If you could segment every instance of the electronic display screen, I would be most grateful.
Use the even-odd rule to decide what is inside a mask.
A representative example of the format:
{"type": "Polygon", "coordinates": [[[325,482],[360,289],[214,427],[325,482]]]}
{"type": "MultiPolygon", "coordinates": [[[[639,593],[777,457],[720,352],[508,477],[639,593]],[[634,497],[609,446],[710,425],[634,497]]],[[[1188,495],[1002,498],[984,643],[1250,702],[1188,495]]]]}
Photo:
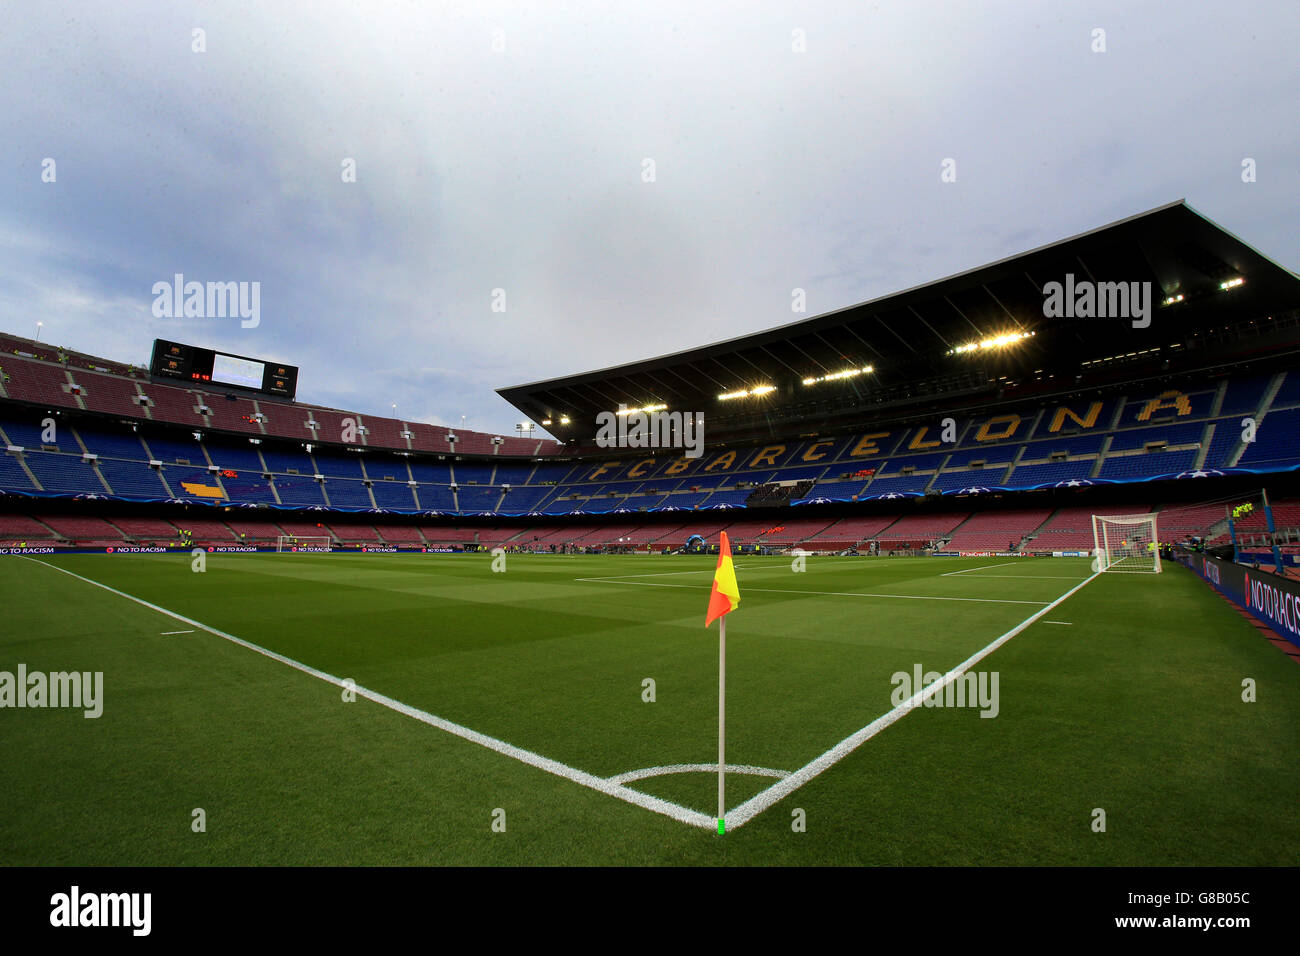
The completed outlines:
{"type": "Polygon", "coordinates": [[[214,360],[211,375],[213,383],[233,385],[253,389],[262,389],[265,371],[265,363],[235,357],[221,353],[214,353],[214,360]]]}
{"type": "Polygon", "coordinates": [[[158,339],[155,343],[150,372],[160,378],[231,387],[258,391],[292,400],[296,393],[297,367],[265,362],[251,358],[158,339]]]}

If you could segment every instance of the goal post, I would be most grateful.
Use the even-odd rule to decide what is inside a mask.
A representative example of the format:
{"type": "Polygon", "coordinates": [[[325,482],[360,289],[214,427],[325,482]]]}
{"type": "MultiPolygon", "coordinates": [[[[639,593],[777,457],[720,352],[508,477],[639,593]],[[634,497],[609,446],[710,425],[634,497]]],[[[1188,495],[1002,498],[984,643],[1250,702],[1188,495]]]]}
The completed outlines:
{"type": "Polygon", "coordinates": [[[1146,573],[1161,573],[1161,564],[1156,513],[1123,515],[1092,515],[1095,551],[1094,570],[1101,572],[1146,573]]]}
{"type": "Polygon", "coordinates": [[[330,536],[279,535],[277,539],[277,553],[306,551],[311,552],[330,552],[332,541],[330,536]]]}

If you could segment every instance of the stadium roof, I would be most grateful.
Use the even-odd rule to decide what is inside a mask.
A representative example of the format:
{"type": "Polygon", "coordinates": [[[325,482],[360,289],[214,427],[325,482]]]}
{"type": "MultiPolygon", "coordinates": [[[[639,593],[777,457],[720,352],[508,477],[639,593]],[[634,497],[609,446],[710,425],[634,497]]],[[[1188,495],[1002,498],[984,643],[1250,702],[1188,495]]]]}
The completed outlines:
{"type": "Polygon", "coordinates": [[[501,396],[563,440],[587,440],[594,432],[597,413],[662,404],[673,410],[704,412],[715,427],[743,407],[794,408],[823,392],[850,389],[866,399],[873,391],[925,380],[940,384],[926,391],[936,394],[1048,367],[1064,371],[1119,349],[1135,352],[1211,327],[1300,308],[1300,277],[1275,263],[1180,200],[1027,252],[854,306],[709,345],[616,366],[497,390],[501,396]],[[1068,273],[1077,282],[1151,282],[1152,322],[1143,330],[1124,318],[1049,318],[1044,315],[1045,285],[1065,281],[1068,273]],[[960,351],[963,346],[1001,336],[1033,334],[1011,347],[960,351]],[[768,385],[765,394],[724,401],[719,396],[768,385]]]}

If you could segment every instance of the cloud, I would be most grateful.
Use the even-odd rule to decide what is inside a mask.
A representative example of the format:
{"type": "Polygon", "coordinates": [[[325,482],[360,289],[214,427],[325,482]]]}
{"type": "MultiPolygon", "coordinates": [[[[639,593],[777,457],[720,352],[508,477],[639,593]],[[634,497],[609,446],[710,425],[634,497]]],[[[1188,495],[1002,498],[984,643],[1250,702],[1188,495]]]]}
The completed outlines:
{"type": "Polygon", "coordinates": [[[792,321],[790,290],[804,287],[812,315],[980,265],[1182,196],[1284,265],[1300,261],[1295,212],[1297,66],[1288,44],[1289,4],[1259,3],[1242,19],[1200,0],[1180,6],[1180,17],[1115,2],[1027,13],[1023,4],[671,3],[613,8],[591,5],[265,3],[137,3],[107,7],[55,2],[33,6],[0,37],[7,78],[1,93],[0,304],[14,333],[42,318],[47,336],[74,347],[138,363],[157,335],[301,365],[301,399],[374,413],[399,412],[511,434],[517,415],[493,389],[657,355],[792,321]],[[195,279],[261,281],[264,321],[253,331],[219,320],[155,320],[148,313],[151,284],[180,271],[195,279]],[[1258,159],[1259,183],[1240,183],[1241,157],[1258,159]],[[1106,26],[1108,52],[1091,53],[1091,30],[1106,26]],[[58,182],[40,182],[44,157],[57,159],[58,182]],[[939,182],[944,158],[957,161],[957,183],[939,182]],[[205,29],[206,53],[192,52],[194,28],[205,29]],[[506,291],[506,312],[491,310],[495,289],[506,291]],[[346,160],[356,161],[356,183],[341,178],[346,160]],[[791,49],[796,29],[806,38],[807,53],[791,49]]]}

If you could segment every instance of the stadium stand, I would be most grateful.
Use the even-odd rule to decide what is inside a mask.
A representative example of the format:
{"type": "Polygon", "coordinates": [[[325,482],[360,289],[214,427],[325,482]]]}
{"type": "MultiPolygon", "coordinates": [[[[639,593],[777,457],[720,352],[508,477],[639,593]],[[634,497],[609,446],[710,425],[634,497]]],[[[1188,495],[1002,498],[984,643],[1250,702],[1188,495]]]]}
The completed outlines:
{"type": "MultiPolygon", "coordinates": [[[[1095,506],[1062,507],[1033,534],[1026,547],[1029,551],[1050,553],[1056,551],[1092,551],[1094,545],[1092,516],[1099,511],[1095,506]]],[[[1107,514],[1138,514],[1150,512],[1150,505],[1128,505],[1123,507],[1109,507],[1102,510],[1107,514]]]]}
{"type": "Polygon", "coordinates": [[[1221,530],[1220,525],[1226,525],[1228,509],[1223,503],[1218,504],[1169,504],[1156,508],[1158,533],[1161,541],[1178,541],[1190,536],[1200,536],[1208,539],[1217,536],[1221,530]]]}
{"type": "Polygon", "coordinates": [[[101,458],[98,462],[98,470],[112,494],[120,497],[134,499],[155,500],[161,497],[171,497],[163,480],[161,470],[152,468],[137,462],[101,458]]]}
{"type": "Polygon", "coordinates": [[[13,414],[0,418],[0,433],[4,434],[9,444],[30,449],[79,453],[83,450],[77,441],[75,431],[69,428],[58,428],[55,420],[55,429],[48,429],[41,424],[46,416],[30,415],[19,417],[17,407],[12,407],[13,414]]]}
{"type": "Polygon", "coordinates": [[[44,523],[26,515],[0,514],[0,547],[13,547],[22,542],[30,542],[34,545],[44,545],[51,539],[59,537],[59,533],[44,523]]]}
{"type": "Polygon", "coordinates": [[[231,542],[237,525],[261,541],[319,521],[353,542],[608,546],[624,538],[657,549],[681,547],[689,536],[730,528],[736,544],[842,550],[876,541],[888,551],[937,546],[952,550],[1082,550],[1092,548],[1090,514],[1122,508],[1094,500],[1160,500],[1169,532],[1215,532],[1214,510],[1189,508],[1177,502],[1220,497],[1220,479],[1235,489],[1278,481],[1281,500],[1293,502],[1300,461],[1300,373],[1291,368],[1300,322],[1297,278],[1179,202],[1071,239],[913,290],[757,334],[617,367],[498,391],[532,422],[560,419],[549,438],[523,438],[372,415],[198,382],[155,380],[141,369],[11,334],[0,335],[0,494],[16,521],[46,507],[115,515],[116,502],[158,509],[155,525],[86,526],[72,540],[146,539],[186,520],[208,540],[231,542]],[[1145,331],[1100,323],[1041,322],[1042,291],[1024,278],[1080,263],[1120,275],[1149,257],[1136,249],[1162,249],[1166,279],[1187,293],[1176,316],[1145,331]],[[658,447],[614,452],[595,446],[592,423],[611,395],[637,395],[662,387],[676,393],[654,397],[673,408],[707,410],[710,437],[698,459],[658,447]],[[1023,317],[1022,342],[996,354],[953,347],[973,333],[1000,336],[1008,315],[1023,317]],[[718,393],[730,376],[774,383],[760,402],[718,393]],[[834,370],[860,350],[876,364],[870,374],[840,382],[834,370]],[[902,347],[887,317],[925,318],[902,347]],[[1243,273],[1243,283],[1225,283],[1201,267],[1243,273]],[[990,496],[1027,496],[984,509],[990,496]]]}
{"type": "MultiPolygon", "coordinates": [[[[1276,529],[1300,529],[1300,500],[1292,499],[1284,499],[1272,503],[1271,508],[1276,529]]],[[[1240,531],[1258,532],[1267,530],[1266,518],[1262,508],[1257,508],[1248,515],[1234,523],[1240,531]]]]}
{"type": "Polygon", "coordinates": [[[1247,444],[1236,464],[1243,467],[1247,466],[1262,467],[1292,464],[1300,457],[1300,407],[1269,412],[1259,422],[1255,441],[1247,444]]]}
{"type": "Polygon", "coordinates": [[[394,524],[381,524],[376,526],[378,532],[384,542],[388,544],[409,547],[424,547],[427,543],[417,527],[408,525],[394,524]]]}
{"type": "MultiPolygon", "coordinates": [[[[1234,408],[1265,405],[1256,440],[1242,446],[1240,422],[1233,416],[1181,421],[1213,409],[1207,393],[1166,389],[1115,403],[1122,427],[1110,431],[1097,415],[1098,434],[987,442],[967,436],[954,451],[853,458],[865,437],[829,442],[812,440],[729,449],[694,461],[670,457],[552,465],[408,457],[370,445],[362,455],[314,442],[310,455],[302,445],[261,437],[258,445],[243,444],[228,433],[204,431],[200,442],[187,430],[168,432],[156,423],[145,430],[106,418],[65,423],[52,445],[41,441],[40,418],[19,416],[10,405],[0,424],[9,444],[20,448],[0,470],[0,489],[70,495],[101,494],[136,500],[183,498],[279,506],[469,514],[564,515],[738,507],[782,501],[776,482],[814,482],[792,500],[795,504],[878,499],[886,496],[965,493],[973,489],[1026,489],[1182,475],[1204,468],[1295,467],[1300,455],[1300,407],[1275,409],[1268,399],[1269,379],[1254,377],[1235,390],[1230,379],[1223,384],[1224,402],[1231,396],[1234,408]],[[798,460],[812,453],[833,459],[822,465],[754,469],[754,462],[798,460]],[[1161,424],[1150,424],[1150,408],[1173,403],[1161,424]],[[88,465],[80,453],[83,448],[101,459],[88,465]],[[218,479],[207,472],[209,462],[224,473],[218,479]],[[161,471],[147,467],[151,459],[164,463],[161,471]],[[185,484],[210,490],[190,493],[185,484]]],[[[280,404],[276,417],[297,416],[331,430],[342,420],[338,414],[280,404]]],[[[924,429],[902,429],[897,443],[901,448],[927,443],[924,429]]],[[[966,420],[963,434],[977,437],[992,418],[966,420]]]]}
{"type": "Polygon", "coordinates": [[[335,522],[327,526],[326,533],[331,533],[335,540],[346,543],[380,543],[382,539],[373,526],[360,524],[343,524],[335,522]]]}
{"type": "Polygon", "coordinates": [[[267,521],[252,521],[229,519],[223,523],[215,522],[201,525],[196,520],[180,526],[192,528],[197,538],[200,529],[205,532],[205,540],[222,539],[222,543],[228,543],[230,539],[242,540],[248,543],[273,544],[278,537],[287,533],[280,525],[267,521]],[[224,528],[228,533],[223,540],[220,532],[224,528]]]}
{"type": "Polygon", "coordinates": [[[882,532],[872,536],[882,549],[899,549],[928,547],[947,537],[958,525],[969,517],[968,513],[946,513],[922,515],[910,515],[899,519],[882,532]]]}
{"type": "MultiPolygon", "coordinates": [[[[524,533],[524,525],[508,525],[478,529],[478,542],[485,547],[492,547],[509,542],[513,539],[524,533]]],[[[429,533],[436,535],[443,529],[424,529],[429,533]]],[[[538,530],[541,526],[537,526],[533,531],[538,530]]]]}
{"type": "Polygon", "coordinates": [[[460,528],[447,526],[432,526],[426,525],[417,529],[422,533],[424,538],[430,545],[443,544],[464,543],[476,540],[476,533],[475,529],[460,528]]]}
{"type": "Polygon", "coordinates": [[[993,511],[975,514],[956,528],[945,545],[945,551],[998,551],[1019,550],[1022,540],[1044,523],[1051,513],[1051,509],[1026,509],[1011,511],[993,511]]]}
{"type": "Polygon", "coordinates": [[[68,374],[69,380],[75,383],[77,389],[75,393],[84,408],[127,417],[137,417],[142,413],[137,382],[116,376],[83,371],[68,374]]]}
{"type": "Polygon", "coordinates": [[[42,515],[37,518],[55,532],[56,536],[81,546],[118,545],[123,543],[124,537],[121,531],[102,518],[86,516],[42,515]]]}
{"type": "Polygon", "coordinates": [[[65,369],[57,365],[31,360],[16,358],[12,360],[6,358],[3,367],[8,378],[4,383],[7,396],[11,399],[46,406],[56,406],[68,408],[82,408],[82,404],[73,392],[65,369]]]}
{"type": "Polygon", "coordinates": [[[179,529],[169,521],[159,519],[131,517],[112,517],[111,522],[127,540],[134,543],[155,545],[174,544],[178,539],[179,529]]]}
{"type": "Polygon", "coordinates": [[[856,546],[874,538],[885,530],[897,520],[896,515],[885,517],[855,518],[842,518],[835,521],[822,531],[812,536],[803,543],[806,547],[813,550],[841,550],[856,546]]]}

